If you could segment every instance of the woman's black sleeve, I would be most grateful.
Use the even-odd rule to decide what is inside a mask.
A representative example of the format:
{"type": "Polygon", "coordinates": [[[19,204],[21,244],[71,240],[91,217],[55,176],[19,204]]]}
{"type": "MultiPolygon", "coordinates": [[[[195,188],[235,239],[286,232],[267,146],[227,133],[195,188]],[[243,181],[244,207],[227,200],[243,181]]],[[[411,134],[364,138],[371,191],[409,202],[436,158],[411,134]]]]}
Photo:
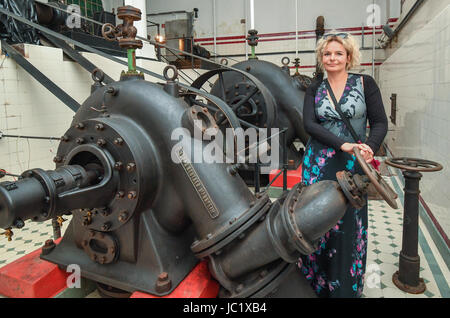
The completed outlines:
{"type": "Polygon", "coordinates": [[[315,114],[315,93],[318,85],[312,85],[307,89],[304,100],[303,115],[303,121],[305,130],[309,135],[325,145],[333,148],[337,151],[340,151],[340,148],[344,142],[343,140],[332,133],[319,124],[315,114]]]}
{"type": "Polygon", "coordinates": [[[369,76],[364,76],[364,89],[366,104],[367,111],[367,115],[370,127],[370,132],[368,137],[365,143],[370,146],[374,153],[376,153],[380,147],[387,133],[388,127],[388,123],[384,107],[382,98],[381,93],[378,86],[373,78],[369,76]]]}

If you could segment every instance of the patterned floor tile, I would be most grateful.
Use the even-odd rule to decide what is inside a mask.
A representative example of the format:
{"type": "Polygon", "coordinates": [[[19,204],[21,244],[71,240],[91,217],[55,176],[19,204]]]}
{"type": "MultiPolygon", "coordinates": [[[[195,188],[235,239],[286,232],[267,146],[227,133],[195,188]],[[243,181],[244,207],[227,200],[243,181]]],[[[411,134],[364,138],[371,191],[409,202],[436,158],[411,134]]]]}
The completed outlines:
{"type": "Polygon", "coordinates": [[[368,288],[366,285],[364,288],[363,294],[365,297],[366,298],[381,298],[383,297],[383,293],[381,288],[368,288]]]}
{"type": "Polygon", "coordinates": [[[377,245],[377,249],[386,253],[392,254],[397,252],[398,251],[399,253],[399,249],[396,244],[392,243],[391,244],[387,244],[384,242],[377,245]]]}
{"type": "Polygon", "coordinates": [[[430,293],[424,292],[426,293],[418,294],[412,294],[406,293],[406,298],[429,298],[434,297],[434,293],[433,295],[430,293]]]}
{"type": "Polygon", "coordinates": [[[403,292],[396,288],[387,287],[383,289],[382,288],[383,297],[386,298],[406,298],[406,293],[403,292]]]}
{"type": "Polygon", "coordinates": [[[393,255],[389,253],[385,253],[382,252],[378,255],[378,259],[383,260],[383,263],[394,264],[397,262],[398,262],[398,257],[396,257],[393,255]]]}
{"type": "MultiPolygon", "coordinates": [[[[31,252],[36,250],[43,246],[46,240],[53,239],[53,230],[51,220],[48,221],[35,223],[31,222],[27,222],[27,226],[19,230],[14,230],[14,234],[10,242],[5,238],[0,238],[0,267],[8,264],[31,252]]],[[[62,230],[63,235],[68,223],[64,223],[62,230]]]]}

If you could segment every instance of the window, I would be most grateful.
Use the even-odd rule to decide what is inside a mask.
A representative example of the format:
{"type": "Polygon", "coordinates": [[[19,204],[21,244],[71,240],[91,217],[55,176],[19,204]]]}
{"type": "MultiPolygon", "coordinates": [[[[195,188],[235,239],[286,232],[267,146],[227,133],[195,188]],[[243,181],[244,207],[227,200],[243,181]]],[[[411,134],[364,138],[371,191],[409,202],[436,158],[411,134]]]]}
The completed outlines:
{"type": "Polygon", "coordinates": [[[100,0],[64,0],[64,3],[68,5],[73,4],[80,6],[82,16],[83,15],[89,18],[94,18],[94,13],[99,11],[103,11],[102,1],[100,0]]]}

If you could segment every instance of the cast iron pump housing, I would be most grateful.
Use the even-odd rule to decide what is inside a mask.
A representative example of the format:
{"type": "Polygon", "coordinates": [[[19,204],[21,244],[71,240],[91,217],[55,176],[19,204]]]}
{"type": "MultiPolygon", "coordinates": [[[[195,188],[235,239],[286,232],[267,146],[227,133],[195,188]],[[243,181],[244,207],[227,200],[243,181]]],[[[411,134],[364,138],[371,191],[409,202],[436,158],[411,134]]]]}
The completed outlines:
{"type": "Polygon", "coordinates": [[[125,291],[140,291],[158,295],[167,295],[176,287],[201,259],[208,259],[211,273],[221,286],[220,297],[302,297],[314,295],[308,283],[296,268],[295,263],[300,255],[312,253],[319,238],[337,223],[344,213],[348,204],[365,204],[361,199],[368,181],[363,178],[344,174],[338,178],[340,183],[326,180],[307,187],[298,185],[273,203],[266,194],[253,194],[240,176],[232,172],[230,163],[195,163],[190,160],[192,153],[205,150],[209,142],[195,139],[191,132],[195,129],[194,118],[215,122],[207,109],[191,107],[173,93],[173,80],[163,86],[145,81],[137,77],[98,88],[82,105],[62,140],[55,158],[56,169],[49,171],[38,169],[25,171],[19,181],[0,183],[0,227],[8,229],[27,220],[42,221],[70,213],[73,217],[60,243],[40,257],[64,268],[71,264],[79,264],[83,277],[125,291]],[[185,128],[181,140],[172,140],[172,132],[181,127],[185,128]],[[160,284],[157,279],[163,273],[167,273],[166,284],[160,284]]]}

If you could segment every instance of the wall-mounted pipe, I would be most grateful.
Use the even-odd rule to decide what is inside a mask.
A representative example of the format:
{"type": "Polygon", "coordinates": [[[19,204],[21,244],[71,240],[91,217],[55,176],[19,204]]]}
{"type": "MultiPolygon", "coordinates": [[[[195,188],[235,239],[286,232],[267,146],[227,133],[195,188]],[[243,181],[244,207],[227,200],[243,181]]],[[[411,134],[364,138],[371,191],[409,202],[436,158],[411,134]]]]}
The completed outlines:
{"type": "Polygon", "coordinates": [[[216,5],[216,0],[213,0],[212,8],[213,10],[213,34],[214,52],[215,57],[217,54],[217,46],[216,42],[217,34],[217,26],[216,5]]]}
{"type": "Polygon", "coordinates": [[[298,0],[295,0],[295,9],[296,23],[295,27],[296,37],[296,53],[295,57],[297,60],[298,56],[298,24],[298,0]]]}
{"type": "MultiPolygon", "coordinates": [[[[245,23],[244,38],[248,37],[247,36],[248,24],[248,15],[247,0],[243,0],[244,8],[245,23]]],[[[248,60],[248,42],[246,41],[244,41],[245,55],[246,60],[248,60]]]]}
{"type": "Polygon", "coordinates": [[[254,30],[255,29],[255,25],[254,8],[254,0],[250,0],[250,29],[254,30]]]}
{"type": "Polygon", "coordinates": [[[372,29],[373,27],[372,38],[372,77],[375,77],[375,32],[375,0],[372,1],[373,18],[373,22],[372,29]]]}
{"type": "Polygon", "coordinates": [[[406,15],[401,21],[397,27],[395,28],[393,36],[389,38],[384,47],[385,47],[391,43],[392,39],[396,37],[398,34],[408,22],[414,14],[425,1],[426,0],[417,0],[413,6],[411,8],[406,15]]]}

